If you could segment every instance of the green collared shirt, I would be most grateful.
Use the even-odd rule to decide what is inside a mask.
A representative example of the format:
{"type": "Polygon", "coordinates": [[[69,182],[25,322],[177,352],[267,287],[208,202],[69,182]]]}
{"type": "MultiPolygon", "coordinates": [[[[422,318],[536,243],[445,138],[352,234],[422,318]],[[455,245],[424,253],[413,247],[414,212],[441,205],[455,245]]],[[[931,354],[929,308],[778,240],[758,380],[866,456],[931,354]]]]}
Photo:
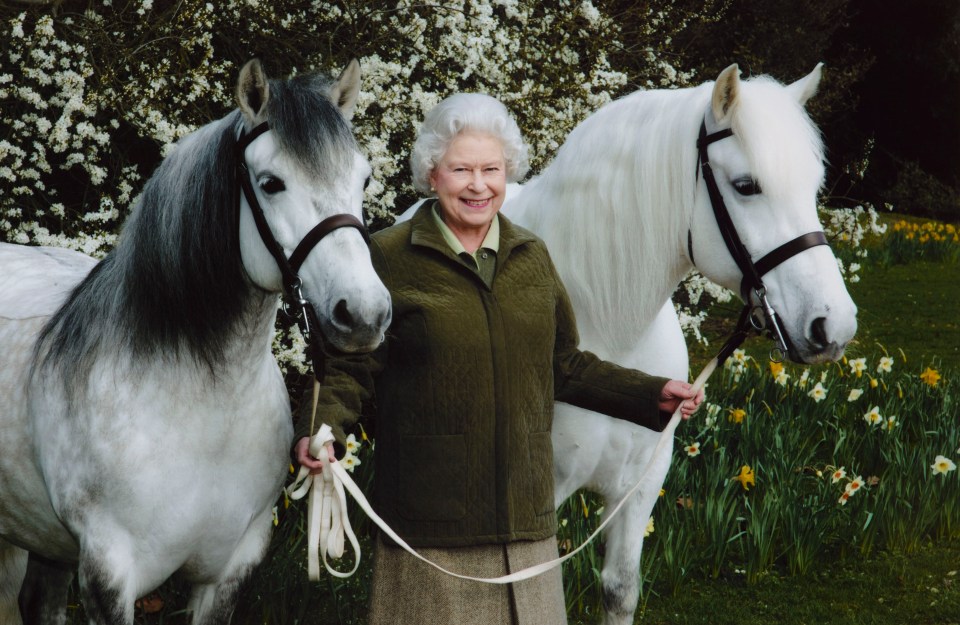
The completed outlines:
{"type": "Polygon", "coordinates": [[[480,247],[472,254],[468,252],[456,236],[443,220],[439,212],[439,203],[435,201],[430,212],[444,239],[451,249],[462,261],[466,265],[475,270],[487,286],[491,287],[496,268],[496,258],[499,247],[500,235],[499,216],[495,214],[488,231],[480,247]]]}

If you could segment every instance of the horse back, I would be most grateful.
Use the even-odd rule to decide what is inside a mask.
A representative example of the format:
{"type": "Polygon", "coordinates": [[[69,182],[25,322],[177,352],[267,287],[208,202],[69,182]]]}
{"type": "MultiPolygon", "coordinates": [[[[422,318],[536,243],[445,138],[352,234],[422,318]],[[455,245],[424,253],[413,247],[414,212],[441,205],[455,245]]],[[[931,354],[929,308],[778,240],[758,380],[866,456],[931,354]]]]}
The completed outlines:
{"type": "Polygon", "coordinates": [[[81,253],[66,249],[49,247],[30,247],[4,243],[0,243],[0,320],[20,320],[51,316],[62,304],[71,291],[89,272],[98,261],[81,253]]]}

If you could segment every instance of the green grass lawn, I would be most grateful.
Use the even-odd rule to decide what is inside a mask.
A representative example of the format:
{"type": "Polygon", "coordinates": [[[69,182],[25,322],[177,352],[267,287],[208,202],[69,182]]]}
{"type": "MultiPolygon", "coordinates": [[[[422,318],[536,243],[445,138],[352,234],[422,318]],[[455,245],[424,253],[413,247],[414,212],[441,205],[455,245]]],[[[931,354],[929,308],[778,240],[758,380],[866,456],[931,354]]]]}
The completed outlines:
{"type": "Polygon", "coordinates": [[[902,349],[912,361],[930,362],[938,359],[946,369],[960,370],[960,266],[921,262],[887,267],[871,267],[864,269],[861,281],[850,286],[851,295],[858,306],[859,329],[855,344],[849,350],[855,353],[879,343],[891,351],[902,349]]]}
{"type": "Polygon", "coordinates": [[[740,578],[709,580],[695,579],[684,585],[676,596],[650,596],[643,612],[635,622],[647,625],[859,625],[960,625],[960,542],[928,544],[912,554],[883,553],[866,560],[850,558],[824,565],[821,570],[808,575],[787,577],[770,575],[750,587],[740,578]]]}
{"type": "MultiPolygon", "coordinates": [[[[847,287],[858,308],[858,333],[846,352],[848,357],[855,357],[874,350],[875,345],[880,344],[893,355],[906,354],[908,361],[918,367],[932,363],[955,371],[960,369],[960,266],[953,264],[919,262],[903,265],[866,267],[861,273],[861,280],[847,287]]],[[[691,345],[691,364],[694,376],[710,356],[714,355],[734,326],[739,310],[739,302],[713,306],[705,327],[705,334],[710,341],[710,345],[691,345]]],[[[763,358],[773,344],[765,338],[751,337],[744,346],[756,358],[763,358]]]]}

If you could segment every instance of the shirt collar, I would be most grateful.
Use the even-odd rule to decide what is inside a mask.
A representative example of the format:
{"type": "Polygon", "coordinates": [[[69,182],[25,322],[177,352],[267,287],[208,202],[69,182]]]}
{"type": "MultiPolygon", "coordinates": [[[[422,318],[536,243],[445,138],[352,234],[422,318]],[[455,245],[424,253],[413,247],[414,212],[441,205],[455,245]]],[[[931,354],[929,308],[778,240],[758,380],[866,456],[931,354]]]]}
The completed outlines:
{"type": "MultiPolygon", "coordinates": [[[[469,254],[456,236],[443,220],[440,215],[439,202],[434,202],[430,213],[445,241],[457,256],[463,253],[469,254]]],[[[495,253],[499,251],[500,232],[499,215],[495,214],[487,233],[480,247],[493,251],[495,253]]]]}

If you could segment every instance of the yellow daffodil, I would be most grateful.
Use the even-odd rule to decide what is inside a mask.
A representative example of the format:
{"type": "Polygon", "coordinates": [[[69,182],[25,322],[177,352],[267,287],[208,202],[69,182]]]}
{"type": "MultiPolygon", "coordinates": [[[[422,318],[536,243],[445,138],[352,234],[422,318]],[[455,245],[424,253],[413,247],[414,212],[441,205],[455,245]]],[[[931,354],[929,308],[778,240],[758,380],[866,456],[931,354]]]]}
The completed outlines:
{"type": "Polygon", "coordinates": [[[866,422],[872,426],[878,425],[883,419],[880,414],[878,406],[874,406],[863,417],[866,422]]]}
{"type": "Polygon", "coordinates": [[[864,392],[860,389],[852,389],[849,394],[847,400],[849,402],[855,401],[861,397],[864,392]]]}
{"type": "Polygon", "coordinates": [[[691,457],[696,457],[701,453],[700,448],[700,442],[695,442],[685,447],[686,454],[691,457]]]}
{"type": "Polygon", "coordinates": [[[869,383],[871,388],[877,388],[879,384],[878,380],[874,378],[871,377],[869,383]]]}
{"type": "Polygon", "coordinates": [[[877,373],[887,373],[891,372],[894,361],[891,357],[882,356],[876,369],[877,373]]]}
{"type": "Polygon", "coordinates": [[[934,369],[927,367],[925,371],[920,374],[920,379],[925,383],[932,387],[936,387],[941,377],[939,373],[934,369]]]}
{"type": "Polygon", "coordinates": [[[770,361],[769,366],[772,377],[776,378],[780,373],[784,371],[784,365],[779,362],[770,361]]]}
{"type": "Polygon", "coordinates": [[[798,381],[798,385],[801,389],[805,387],[809,377],[809,370],[805,369],[802,373],[798,381]]]}
{"type": "Polygon", "coordinates": [[[749,490],[750,486],[755,484],[755,474],[749,465],[743,465],[741,468],[740,473],[732,478],[740,483],[744,490],[749,490]]]}
{"type": "Polygon", "coordinates": [[[948,458],[942,455],[937,455],[933,464],[930,466],[934,474],[940,474],[944,475],[949,472],[956,470],[956,466],[954,462],[948,458]]]}
{"type": "Polygon", "coordinates": [[[666,493],[665,489],[661,488],[659,493],[659,497],[664,497],[666,493]]]}
{"type": "Polygon", "coordinates": [[[863,372],[866,368],[866,358],[857,358],[855,359],[851,359],[849,363],[851,374],[857,377],[861,377],[863,372]]]}
{"type": "Polygon", "coordinates": [[[367,434],[365,430],[362,425],[358,424],[360,428],[361,436],[361,440],[364,442],[369,442],[369,439],[367,434]]]}
{"type": "Polygon", "coordinates": [[[817,383],[812,390],[807,393],[817,404],[825,398],[827,394],[827,390],[821,382],[817,382],[817,383]]]}
{"type": "Polygon", "coordinates": [[[278,510],[277,506],[274,506],[272,510],[272,521],[274,526],[278,526],[279,523],[278,510]]]}
{"type": "Polygon", "coordinates": [[[897,420],[895,416],[888,416],[886,420],[886,430],[891,431],[897,426],[897,420]]]}
{"type": "Polygon", "coordinates": [[[649,537],[653,533],[655,529],[654,525],[654,521],[652,517],[650,517],[646,526],[644,533],[644,538],[649,537]]]}
{"type": "Polygon", "coordinates": [[[584,495],[582,493],[579,495],[582,511],[585,519],[589,517],[589,507],[586,502],[584,495]]]}
{"type": "Polygon", "coordinates": [[[747,414],[745,410],[738,408],[736,409],[730,409],[729,420],[734,423],[741,424],[747,414]]]}
{"type": "Polygon", "coordinates": [[[836,483],[845,478],[846,476],[845,467],[840,467],[832,473],[831,477],[832,483],[836,483]]]}

